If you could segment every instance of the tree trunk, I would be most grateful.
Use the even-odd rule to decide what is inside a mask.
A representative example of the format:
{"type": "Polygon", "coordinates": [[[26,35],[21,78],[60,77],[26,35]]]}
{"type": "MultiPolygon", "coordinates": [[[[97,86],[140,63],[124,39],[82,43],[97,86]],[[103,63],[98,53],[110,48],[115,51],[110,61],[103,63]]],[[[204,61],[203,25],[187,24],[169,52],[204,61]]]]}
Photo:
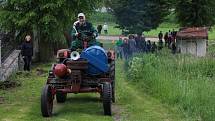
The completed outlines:
{"type": "Polygon", "coordinates": [[[41,38],[39,42],[39,61],[42,62],[48,62],[53,60],[54,58],[54,49],[53,44],[49,41],[41,38]]]}
{"type": "Polygon", "coordinates": [[[38,29],[34,28],[33,31],[33,61],[38,62],[39,60],[39,45],[40,33],[39,35],[40,31],[39,33],[38,29]]]}
{"type": "Polygon", "coordinates": [[[71,46],[72,38],[70,34],[68,34],[70,33],[66,31],[64,32],[65,40],[66,38],[68,48],[72,47],[71,46]]]}

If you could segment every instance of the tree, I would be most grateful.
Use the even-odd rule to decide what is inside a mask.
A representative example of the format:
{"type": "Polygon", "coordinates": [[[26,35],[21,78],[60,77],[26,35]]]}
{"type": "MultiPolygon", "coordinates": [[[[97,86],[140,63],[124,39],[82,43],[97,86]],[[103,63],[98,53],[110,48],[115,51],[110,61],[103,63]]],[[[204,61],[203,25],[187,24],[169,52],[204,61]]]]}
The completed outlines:
{"type": "Polygon", "coordinates": [[[117,23],[121,29],[129,30],[130,33],[141,33],[144,31],[148,31],[152,29],[157,28],[162,21],[163,23],[163,19],[168,13],[170,8],[170,4],[169,0],[108,0],[107,3],[111,8],[113,13],[116,17],[117,21],[117,23]]]}
{"type": "MultiPolygon", "coordinates": [[[[99,5],[102,0],[1,0],[0,15],[0,25],[2,30],[8,31],[12,31],[17,34],[18,34],[18,38],[24,38],[23,36],[27,34],[33,34],[38,40],[39,50],[40,56],[40,60],[49,60],[53,53],[53,49],[54,45],[58,45],[60,43],[67,43],[64,41],[64,36],[63,32],[71,27],[72,23],[72,20],[74,20],[79,12],[89,13],[93,11],[99,5]]],[[[35,39],[33,43],[37,43],[35,39]]]]}
{"type": "Polygon", "coordinates": [[[175,10],[177,19],[181,26],[186,27],[194,27],[207,26],[211,26],[215,24],[215,1],[213,0],[180,0],[176,2],[176,8],[175,10]]]}

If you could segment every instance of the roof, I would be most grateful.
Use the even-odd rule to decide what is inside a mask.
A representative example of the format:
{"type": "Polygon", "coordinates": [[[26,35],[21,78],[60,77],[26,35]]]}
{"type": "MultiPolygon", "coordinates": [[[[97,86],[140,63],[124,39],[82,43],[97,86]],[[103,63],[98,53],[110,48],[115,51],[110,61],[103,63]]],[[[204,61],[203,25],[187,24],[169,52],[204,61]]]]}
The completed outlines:
{"type": "Polygon", "coordinates": [[[190,28],[182,28],[178,31],[180,32],[177,32],[177,38],[188,39],[208,39],[208,28],[204,27],[194,27],[190,28]]]}

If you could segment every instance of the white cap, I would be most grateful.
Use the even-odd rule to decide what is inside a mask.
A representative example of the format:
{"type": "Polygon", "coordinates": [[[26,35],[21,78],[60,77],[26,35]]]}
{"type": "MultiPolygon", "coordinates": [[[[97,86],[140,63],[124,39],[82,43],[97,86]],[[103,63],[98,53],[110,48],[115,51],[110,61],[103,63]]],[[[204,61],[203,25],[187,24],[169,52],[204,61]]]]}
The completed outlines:
{"type": "Polygon", "coordinates": [[[79,13],[78,16],[79,18],[81,16],[85,18],[85,17],[84,13],[79,13]]]}

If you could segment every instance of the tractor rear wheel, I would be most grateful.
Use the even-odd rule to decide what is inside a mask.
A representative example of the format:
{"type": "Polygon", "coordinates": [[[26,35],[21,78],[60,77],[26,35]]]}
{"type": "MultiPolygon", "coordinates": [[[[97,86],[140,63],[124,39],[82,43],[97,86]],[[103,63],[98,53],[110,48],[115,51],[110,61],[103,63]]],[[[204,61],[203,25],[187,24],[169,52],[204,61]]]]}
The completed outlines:
{"type": "Polygon", "coordinates": [[[67,97],[67,93],[57,92],[56,93],[56,97],[57,103],[64,103],[65,102],[67,97]]]}
{"type": "Polygon", "coordinates": [[[111,101],[112,97],[112,88],[110,83],[107,82],[103,84],[102,97],[104,111],[104,115],[107,115],[111,116],[112,114],[111,109],[112,99],[111,101]]]}
{"type": "Polygon", "coordinates": [[[54,97],[53,99],[54,96],[52,95],[51,88],[49,85],[45,85],[45,86],[42,91],[41,100],[41,108],[42,116],[44,117],[48,117],[52,116],[53,105],[53,101],[54,97]]]}

